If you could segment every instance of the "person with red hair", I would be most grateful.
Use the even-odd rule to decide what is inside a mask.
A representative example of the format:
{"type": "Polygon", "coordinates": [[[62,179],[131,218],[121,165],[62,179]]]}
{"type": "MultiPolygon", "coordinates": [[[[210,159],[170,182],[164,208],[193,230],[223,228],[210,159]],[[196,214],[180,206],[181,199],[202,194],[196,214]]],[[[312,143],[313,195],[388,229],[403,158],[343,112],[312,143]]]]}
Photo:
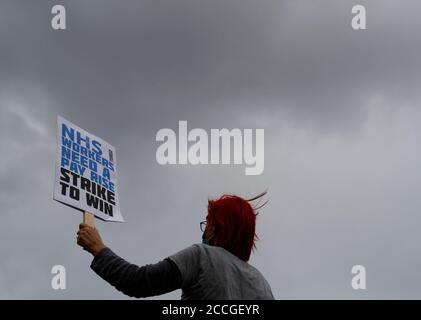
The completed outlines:
{"type": "Polygon", "coordinates": [[[258,238],[255,231],[257,210],[264,206],[268,201],[259,206],[252,206],[251,202],[262,199],[266,191],[248,200],[235,195],[224,195],[215,200],[208,200],[208,211],[205,221],[200,222],[200,227],[203,232],[202,243],[192,245],[174,254],[155,264],[150,264],[140,267],[130,263],[117,255],[103,243],[97,229],[81,223],[78,233],[77,243],[94,256],[91,267],[97,274],[112,285],[118,290],[129,296],[140,298],[159,295],[178,289],[182,289],[181,300],[197,300],[201,299],[214,300],[228,299],[243,300],[270,300],[274,299],[270,286],[262,274],[254,267],[248,263],[252,251],[256,248],[255,242],[258,238]]]}

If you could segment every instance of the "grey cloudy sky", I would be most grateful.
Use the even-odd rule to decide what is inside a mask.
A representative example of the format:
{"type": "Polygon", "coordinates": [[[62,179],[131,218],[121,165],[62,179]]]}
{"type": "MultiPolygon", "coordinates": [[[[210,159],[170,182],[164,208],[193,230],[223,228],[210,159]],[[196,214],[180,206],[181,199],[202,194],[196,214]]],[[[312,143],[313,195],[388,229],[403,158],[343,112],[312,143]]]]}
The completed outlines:
{"type": "MultiPolygon", "coordinates": [[[[59,1],[67,8],[67,31],[53,31],[50,26],[51,8],[57,1],[2,0],[0,4],[0,198],[0,298],[37,299],[127,298],[95,275],[89,268],[91,257],[75,244],[75,233],[82,218],[80,214],[52,200],[55,158],[56,116],[60,115],[115,145],[119,164],[119,186],[121,206],[126,224],[97,223],[105,242],[118,254],[139,265],[156,262],[202,239],[198,222],[205,218],[207,199],[229,192],[248,197],[269,188],[269,203],[258,217],[259,242],[250,262],[266,276],[277,299],[314,298],[421,298],[420,217],[420,159],[421,43],[419,39],[421,3],[410,0],[394,1],[382,0],[360,1],[367,9],[367,31],[354,31],[351,27],[351,8],[357,1],[239,0],[59,1]],[[259,176],[245,176],[243,166],[159,166],[155,159],[157,130],[167,127],[176,129],[179,120],[188,120],[189,128],[265,128],[265,172],[259,176]],[[361,264],[367,268],[367,291],[354,291],[350,285],[352,265],[361,264]],[[63,264],[67,271],[67,290],[58,292],[51,289],[51,266],[63,264]]],[[[160,297],[178,299],[180,290],[160,297]]]]}

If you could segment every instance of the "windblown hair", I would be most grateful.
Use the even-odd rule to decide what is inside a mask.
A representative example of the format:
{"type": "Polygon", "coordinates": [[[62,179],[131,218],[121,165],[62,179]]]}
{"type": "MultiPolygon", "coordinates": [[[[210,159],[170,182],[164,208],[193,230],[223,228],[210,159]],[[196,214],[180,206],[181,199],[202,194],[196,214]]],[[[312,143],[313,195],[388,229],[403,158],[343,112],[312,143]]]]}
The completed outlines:
{"type": "Polygon", "coordinates": [[[266,191],[250,199],[244,199],[238,196],[226,194],[215,200],[208,200],[208,213],[206,218],[208,225],[214,228],[213,245],[222,247],[246,262],[249,260],[252,251],[256,248],[255,241],[259,239],[255,231],[256,221],[256,217],[259,213],[257,210],[263,207],[268,201],[259,206],[263,196],[267,193],[266,191]],[[251,201],[259,200],[256,206],[252,206],[251,201]]]}

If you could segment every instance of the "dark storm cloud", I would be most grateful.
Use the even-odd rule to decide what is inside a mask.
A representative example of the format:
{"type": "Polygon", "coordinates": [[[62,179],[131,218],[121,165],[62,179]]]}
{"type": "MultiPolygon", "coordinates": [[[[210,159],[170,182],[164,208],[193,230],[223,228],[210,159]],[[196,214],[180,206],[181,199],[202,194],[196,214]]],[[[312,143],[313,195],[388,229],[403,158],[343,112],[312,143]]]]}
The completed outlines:
{"type": "Polygon", "coordinates": [[[391,6],[389,2],[367,3],[369,29],[359,33],[349,28],[352,3],[315,1],[310,4],[306,1],[225,1],[199,3],[192,1],[131,2],[124,6],[111,1],[71,1],[67,3],[69,29],[64,32],[53,32],[48,24],[50,3],[36,4],[21,3],[19,11],[5,20],[14,33],[7,33],[5,46],[8,63],[5,69],[30,81],[41,82],[55,98],[58,107],[67,112],[71,108],[76,116],[79,109],[85,111],[89,119],[93,117],[105,120],[110,114],[118,125],[130,119],[147,127],[157,112],[170,121],[175,115],[201,118],[205,112],[216,118],[215,114],[223,112],[232,116],[257,109],[266,114],[275,114],[282,121],[283,117],[292,117],[301,122],[305,119],[321,128],[343,129],[345,124],[359,123],[365,115],[361,107],[367,96],[374,93],[391,94],[396,90],[404,90],[409,99],[419,72],[418,56],[419,42],[407,35],[419,27],[418,19],[408,20],[414,5],[391,6]],[[342,120],[339,128],[334,124],[336,119],[342,120]]]}
{"type": "Polygon", "coordinates": [[[411,1],[362,1],[368,12],[367,31],[353,31],[350,26],[352,1],[192,1],[68,1],[61,2],[67,9],[67,30],[59,32],[50,28],[52,1],[9,1],[0,3],[0,147],[8,151],[0,160],[1,196],[1,235],[16,242],[16,250],[1,247],[0,278],[0,297],[49,297],[53,298],[120,297],[88,271],[89,260],[74,244],[74,233],[81,216],[51,201],[55,144],[55,118],[58,113],[116,146],[120,168],[119,178],[123,213],[128,223],[124,225],[99,225],[105,237],[118,252],[140,264],[153,262],[200,238],[197,222],[204,218],[207,196],[216,196],[225,191],[251,195],[269,186],[272,198],[265,215],[260,216],[261,240],[253,262],[269,277],[276,297],[359,297],[349,287],[349,267],[360,259],[377,271],[378,288],[366,296],[419,296],[421,286],[413,280],[420,262],[406,251],[419,239],[411,225],[418,202],[410,196],[398,211],[399,199],[416,191],[416,138],[420,130],[413,129],[419,119],[420,47],[418,32],[421,27],[417,14],[421,4],[411,1]],[[189,120],[189,126],[206,128],[261,127],[266,129],[266,154],[265,173],[258,177],[244,177],[243,170],[223,167],[161,167],[155,162],[156,130],[166,127],[176,128],[178,120],[189,120]],[[51,291],[49,270],[53,264],[65,264],[69,271],[69,289],[61,294],[51,291]],[[397,266],[393,259],[405,260],[409,265],[403,285],[392,281],[393,290],[387,290],[388,269],[380,265],[397,266]],[[390,240],[390,229],[401,235],[393,244],[390,240]],[[359,232],[370,245],[355,239],[355,232],[359,232]],[[29,153],[35,169],[25,166],[29,153]],[[394,254],[384,251],[382,241],[393,249],[394,254]],[[19,183],[21,177],[28,177],[29,183],[19,183]],[[155,244],[153,248],[146,245],[152,238],[155,244]],[[89,281],[93,287],[87,291],[85,284],[89,281]],[[381,264],[372,255],[381,256],[381,264]],[[272,253],[274,244],[280,251],[272,253]]]}

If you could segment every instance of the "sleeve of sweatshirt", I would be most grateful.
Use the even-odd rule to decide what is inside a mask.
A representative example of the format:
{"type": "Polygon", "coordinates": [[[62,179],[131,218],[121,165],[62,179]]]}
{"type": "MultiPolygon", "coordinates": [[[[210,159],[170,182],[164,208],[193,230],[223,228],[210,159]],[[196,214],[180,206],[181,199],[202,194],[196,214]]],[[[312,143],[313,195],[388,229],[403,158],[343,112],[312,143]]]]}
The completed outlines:
{"type": "Polygon", "coordinates": [[[95,256],[91,264],[91,269],[107,282],[123,293],[131,297],[141,298],[163,294],[181,288],[182,280],[180,272],[177,266],[174,262],[167,258],[155,264],[150,264],[140,267],[130,263],[117,255],[110,248],[105,248],[95,256]]]}
{"type": "Polygon", "coordinates": [[[202,253],[203,249],[201,244],[194,244],[168,257],[168,259],[172,261],[177,266],[179,271],[181,275],[181,288],[186,288],[196,283],[200,273],[202,269],[201,265],[203,256],[202,253]]]}

